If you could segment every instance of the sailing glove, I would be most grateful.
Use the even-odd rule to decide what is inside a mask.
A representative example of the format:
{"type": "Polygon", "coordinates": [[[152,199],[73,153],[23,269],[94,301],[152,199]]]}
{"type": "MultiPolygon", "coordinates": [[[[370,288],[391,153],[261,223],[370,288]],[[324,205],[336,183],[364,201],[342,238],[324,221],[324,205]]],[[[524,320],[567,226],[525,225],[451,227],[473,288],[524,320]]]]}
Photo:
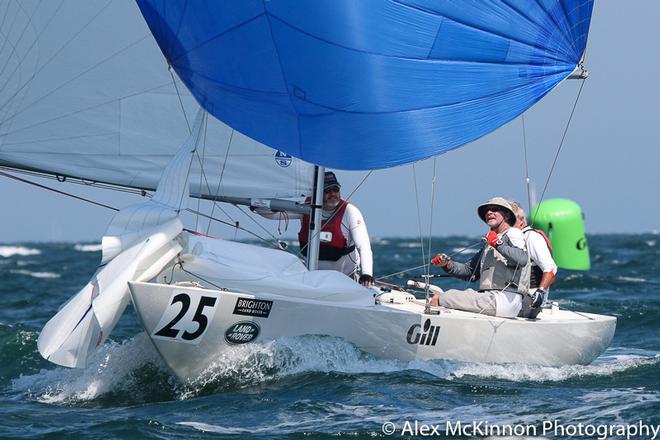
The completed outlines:
{"type": "Polygon", "coordinates": [[[363,285],[363,286],[368,287],[374,284],[375,280],[374,279],[371,275],[363,274],[359,277],[359,278],[358,282],[363,285]]]}
{"type": "Polygon", "coordinates": [[[543,288],[538,288],[532,296],[532,302],[530,305],[531,308],[536,308],[541,307],[544,301],[547,290],[543,288]]]}
{"type": "Polygon", "coordinates": [[[431,260],[431,264],[434,265],[438,265],[444,268],[448,268],[451,262],[451,257],[443,253],[444,254],[438,254],[431,260]]]}
{"type": "Polygon", "coordinates": [[[491,247],[495,248],[500,245],[502,244],[502,240],[498,237],[497,233],[491,230],[486,234],[485,239],[486,241],[491,247]]]}

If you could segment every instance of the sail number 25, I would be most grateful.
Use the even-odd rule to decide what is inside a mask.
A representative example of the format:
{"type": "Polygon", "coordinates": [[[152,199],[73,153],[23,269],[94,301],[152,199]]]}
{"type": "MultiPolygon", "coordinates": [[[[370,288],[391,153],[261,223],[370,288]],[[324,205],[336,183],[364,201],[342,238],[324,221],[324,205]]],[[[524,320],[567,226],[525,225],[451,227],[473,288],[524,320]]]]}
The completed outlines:
{"type": "Polygon", "coordinates": [[[212,320],[217,307],[217,298],[192,292],[185,293],[176,293],[172,295],[170,301],[152,335],[154,338],[174,340],[185,343],[198,344],[208,327],[209,322],[212,320]]]}

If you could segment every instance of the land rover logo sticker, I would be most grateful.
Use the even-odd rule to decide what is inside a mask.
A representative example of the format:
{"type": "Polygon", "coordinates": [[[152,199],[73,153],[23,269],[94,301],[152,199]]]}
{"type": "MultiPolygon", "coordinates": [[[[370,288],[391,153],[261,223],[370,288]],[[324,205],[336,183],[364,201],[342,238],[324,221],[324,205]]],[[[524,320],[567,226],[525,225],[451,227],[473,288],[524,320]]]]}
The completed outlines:
{"type": "Polygon", "coordinates": [[[243,344],[251,342],[258,337],[260,330],[259,326],[257,324],[250,321],[242,321],[234,324],[227,329],[225,333],[225,341],[230,344],[243,344]]]}
{"type": "Polygon", "coordinates": [[[435,346],[438,338],[440,327],[431,325],[431,320],[427,319],[424,323],[423,327],[419,324],[413,324],[409,329],[406,336],[406,341],[410,344],[428,345],[435,346]]]}
{"type": "Polygon", "coordinates": [[[273,302],[268,300],[263,300],[247,298],[241,298],[239,297],[236,302],[233,312],[233,314],[238,315],[252,316],[264,318],[268,318],[272,307],[273,302]]]}

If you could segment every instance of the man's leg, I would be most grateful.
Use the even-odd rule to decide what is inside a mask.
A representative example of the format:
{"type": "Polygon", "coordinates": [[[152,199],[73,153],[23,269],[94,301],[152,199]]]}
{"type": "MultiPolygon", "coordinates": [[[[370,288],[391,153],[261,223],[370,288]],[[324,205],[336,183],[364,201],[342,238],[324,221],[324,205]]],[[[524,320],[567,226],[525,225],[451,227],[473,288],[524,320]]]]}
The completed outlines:
{"type": "Polygon", "coordinates": [[[496,316],[496,301],[493,294],[486,292],[479,292],[472,289],[461,290],[451,289],[441,294],[437,295],[438,301],[438,305],[448,308],[478,313],[492,316],[496,316]]]}

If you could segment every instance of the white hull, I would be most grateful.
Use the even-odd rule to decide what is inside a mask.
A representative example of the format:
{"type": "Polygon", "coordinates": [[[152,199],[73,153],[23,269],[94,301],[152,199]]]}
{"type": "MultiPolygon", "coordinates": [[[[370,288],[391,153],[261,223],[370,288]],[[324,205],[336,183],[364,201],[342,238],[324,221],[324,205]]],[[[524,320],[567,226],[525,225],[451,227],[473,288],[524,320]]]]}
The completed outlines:
{"type": "Polygon", "coordinates": [[[183,380],[194,379],[221,357],[222,351],[235,344],[268,342],[279,337],[312,334],[344,338],[363,350],[378,357],[405,360],[446,359],[473,362],[504,363],[522,363],[549,366],[590,363],[605,350],[613,336],[616,324],[614,317],[551,309],[544,310],[536,320],[498,318],[442,308],[438,314],[424,314],[424,305],[419,303],[356,305],[262,293],[255,295],[229,291],[204,289],[180,285],[134,282],[130,284],[132,300],[142,325],[167,365],[183,380]]]}

